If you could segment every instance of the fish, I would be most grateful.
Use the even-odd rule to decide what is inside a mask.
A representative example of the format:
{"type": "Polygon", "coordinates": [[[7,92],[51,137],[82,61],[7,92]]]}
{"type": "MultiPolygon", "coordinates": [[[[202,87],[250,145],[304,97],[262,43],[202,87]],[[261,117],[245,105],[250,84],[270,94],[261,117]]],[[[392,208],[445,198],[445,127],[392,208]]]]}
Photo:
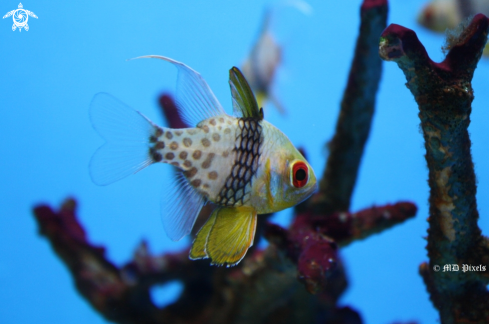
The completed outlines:
{"type": "MultiPolygon", "coordinates": [[[[417,20],[420,25],[435,32],[441,33],[446,32],[447,36],[447,43],[451,41],[450,38],[454,38],[458,39],[458,35],[463,29],[471,21],[473,16],[478,13],[482,13],[487,16],[489,15],[489,0],[466,0],[462,1],[454,0],[432,0],[424,6],[418,15],[417,20]],[[456,35],[451,36],[455,32],[456,35]]],[[[489,45],[486,45],[483,52],[483,56],[489,56],[489,45]]],[[[451,48],[450,44],[441,49],[445,50],[451,48]]]]}
{"type": "Polygon", "coordinates": [[[260,34],[250,53],[242,65],[242,71],[250,85],[256,96],[258,105],[263,106],[269,99],[281,114],[285,114],[286,110],[281,103],[272,90],[273,81],[277,70],[282,60],[282,47],[278,42],[271,30],[270,23],[272,12],[271,8],[266,12],[260,34]]]}
{"type": "Polygon", "coordinates": [[[166,181],[161,210],[164,228],[170,239],[177,241],[190,233],[202,207],[208,203],[214,204],[215,208],[194,239],[189,255],[191,260],[210,259],[211,265],[231,267],[238,264],[253,244],[258,215],[276,212],[294,206],[309,197],[318,187],[313,169],[284,133],[264,119],[263,109],[258,107],[256,99],[244,76],[236,66],[228,70],[234,115],[227,114],[202,76],[185,64],[164,56],[150,55],[138,58],[156,58],[173,64],[178,69],[176,101],[178,112],[190,128],[175,129],[158,126],[140,112],[133,109],[107,93],[97,93],[90,104],[90,119],[94,128],[106,142],[93,154],[89,168],[92,181],[98,185],[107,185],[124,178],[156,163],[170,164],[177,170],[173,179],[166,181]]]}
{"type": "Polygon", "coordinates": [[[265,105],[270,101],[280,113],[285,116],[286,110],[274,90],[274,83],[278,69],[283,62],[283,55],[284,41],[280,42],[274,30],[278,28],[273,26],[272,21],[273,16],[278,16],[278,20],[283,20],[288,17],[288,26],[294,27],[293,21],[290,21],[290,17],[284,16],[284,9],[292,9],[306,15],[311,15],[312,9],[306,2],[298,0],[291,0],[277,3],[266,10],[261,23],[260,33],[251,50],[241,67],[243,73],[256,96],[257,102],[260,107],[265,105]]]}
{"type": "Polygon", "coordinates": [[[447,28],[451,29],[456,27],[464,18],[458,7],[456,0],[435,0],[428,3],[424,6],[422,10],[419,14],[417,19],[418,23],[427,28],[433,31],[440,32],[444,32],[447,28]]]}

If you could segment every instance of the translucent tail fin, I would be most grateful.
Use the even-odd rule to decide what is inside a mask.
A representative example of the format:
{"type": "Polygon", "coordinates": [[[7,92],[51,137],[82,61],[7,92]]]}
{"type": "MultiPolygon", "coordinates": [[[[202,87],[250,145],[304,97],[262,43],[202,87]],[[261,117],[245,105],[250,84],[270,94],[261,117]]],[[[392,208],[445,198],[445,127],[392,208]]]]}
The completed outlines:
{"type": "Polygon", "coordinates": [[[90,106],[90,119],[94,129],[107,141],[95,153],[91,159],[89,168],[91,177],[93,182],[98,185],[107,185],[133,174],[153,163],[151,156],[149,155],[150,141],[150,136],[154,134],[157,127],[152,122],[139,112],[134,110],[114,97],[106,93],[99,93],[94,96],[90,106]]]}

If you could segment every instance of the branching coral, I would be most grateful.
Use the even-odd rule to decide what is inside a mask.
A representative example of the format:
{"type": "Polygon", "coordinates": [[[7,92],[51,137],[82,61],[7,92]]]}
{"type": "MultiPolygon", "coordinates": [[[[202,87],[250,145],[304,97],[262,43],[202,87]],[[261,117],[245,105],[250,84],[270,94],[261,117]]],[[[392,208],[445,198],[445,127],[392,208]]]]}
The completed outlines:
{"type": "Polygon", "coordinates": [[[337,122],[335,135],[328,145],[330,153],[320,186],[320,195],[316,201],[316,206],[323,211],[345,211],[349,209],[352,194],[365,144],[369,134],[375,105],[375,100],[382,69],[381,61],[377,56],[377,42],[380,33],[386,24],[387,16],[387,0],[383,1],[364,1],[361,8],[362,17],[359,36],[357,41],[354,58],[348,79],[348,83],[343,96],[339,118],[337,122]]]}
{"type": "Polygon", "coordinates": [[[382,34],[379,49],[380,56],[385,60],[396,62],[406,76],[407,81],[406,85],[413,95],[419,107],[419,115],[425,143],[427,164],[429,169],[430,202],[430,210],[427,251],[431,262],[420,265],[420,270],[435,307],[439,310],[442,323],[489,323],[489,293],[487,292],[488,274],[480,268],[489,266],[489,257],[487,239],[481,235],[477,222],[479,216],[476,201],[476,181],[470,149],[471,145],[467,128],[470,122],[471,104],[474,98],[471,82],[476,67],[486,43],[489,29],[489,19],[485,16],[478,13],[467,27],[462,29],[443,62],[433,63],[414,31],[392,23],[382,34]],[[444,268],[445,265],[458,265],[459,271],[436,271],[437,267],[444,268]],[[461,270],[463,265],[479,266],[479,270],[466,272],[461,270]]]}
{"type": "MultiPolygon", "coordinates": [[[[364,0],[361,10],[361,26],[349,79],[342,103],[335,136],[329,145],[331,150],[319,192],[295,208],[295,216],[289,230],[266,222],[266,217],[260,216],[259,232],[271,243],[265,250],[253,249],[235,269],[210,267],[207,261],[190,261],[187,252],[157,256],[151,255],[145,242],[136,249],[133,259],[120,269],[105,258],[104,249],[91,244],[75,215],[75,200],[68,199],[58,212],[47,206],[37,206],[34,211],[41,232],[50,242],[55,251],[67,266],[74,278],[78,290],[105,319],[120,323],[343,323],[362,323],[361,317],[353,308],[340,306],[336,303],[348,285],[342,261],[339,255],[339,248],[352,242],[396,225],[415,215],[417,210],[414,204],[407,202],[378,207],[373,207],[357,212],[349,212],[350,202],[366,140],[370,129],[381,70],[381,61],[377,55],[378,37],[387,24],[387,0],[364,0]],[[154,305],[149,294],[149,287],[176,279],[183,283],[185,289],[176,302],[162,309],[154,305]]],[[[166,95],[160,98],[160,103],[171,127],[184,127],[170,96],[166,95]]],[[[195,227],[205,219],[210,210],[203,210],[195,227]]]]}

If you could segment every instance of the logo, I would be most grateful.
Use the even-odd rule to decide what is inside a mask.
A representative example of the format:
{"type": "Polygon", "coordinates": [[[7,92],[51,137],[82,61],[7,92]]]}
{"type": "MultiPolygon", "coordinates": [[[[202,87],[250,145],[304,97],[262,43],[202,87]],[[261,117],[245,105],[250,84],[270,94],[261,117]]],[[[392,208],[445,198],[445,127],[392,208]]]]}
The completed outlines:
{"type": "Polygon", "coordinates": [[[38,18],[33,12],[23,9],[23,5],[19,2],[18,9],[10,11],[5,16],[4,14],[3,19],[8,17],[13,16],[13,20],[12,31],[14,31],[18,28],[20,33],[23,27],[27,32],[29,29],[29,27],[27,23],[28,19],[28,16],[30,16],[37,19],[38,18]]]}

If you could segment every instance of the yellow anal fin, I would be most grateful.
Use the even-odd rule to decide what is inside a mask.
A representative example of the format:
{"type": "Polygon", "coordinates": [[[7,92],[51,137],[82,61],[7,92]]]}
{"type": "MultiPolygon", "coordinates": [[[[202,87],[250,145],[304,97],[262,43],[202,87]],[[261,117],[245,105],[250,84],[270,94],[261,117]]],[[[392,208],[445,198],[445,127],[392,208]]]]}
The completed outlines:
{"type": "Polygon", "coordinates": [[[206,245],[206,253],[211,260],[213,265],[226,266],[233,266],[239,263],[245,255],[247,251],[253,244],[254,236],[256,228],[256,224],[257,214],[255,209],[250,207],[226,207],[218,209],[215,222],[212,227],[206,245]]]}
{"type": "Polygon", "coordinates": [[[256,210],[251,207],[219,207],[213,211],[211,215],[207,221],[198,232],[190,251],[190,260],[211,258],[211,265],[232,267],[239,263],[243,258],[248,250],[253,244],[256,228],[256,210]]]}
{"type": "Polygon", "coordinates": [[[190,254],[190,259],[211,258],[211,265],[225,266],[233,266],[239,263],[243,258],[248,250],[253,244],[254,236],[256,229],[257,214],[255,209],[250,207],[220,207],[215,210],[206,223],[199,232],[193,244],[190,254]]]}
{"type": "Polygon", "coordinates": [[[212,213],[206,222],[202,227],[197,234],[195,239],[192,245],[189,256],[193,260],[207,258],[206,247],[207,240],[210,232],[216,220],[217,211],[221,208],[216,208],[212,213]]]}

